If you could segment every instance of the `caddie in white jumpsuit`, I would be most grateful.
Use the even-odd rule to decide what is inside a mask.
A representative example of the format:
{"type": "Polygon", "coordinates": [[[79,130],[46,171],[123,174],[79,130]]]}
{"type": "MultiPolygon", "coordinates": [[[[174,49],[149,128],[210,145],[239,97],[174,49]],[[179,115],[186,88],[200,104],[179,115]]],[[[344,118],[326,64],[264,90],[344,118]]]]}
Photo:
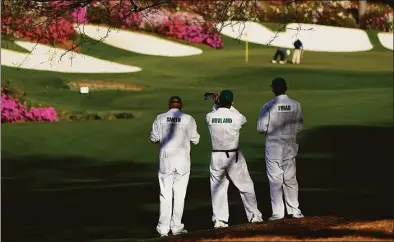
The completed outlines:
{"type": "Polygon", "coordinates": [[[276,97],[264,105],[261,111],[257,124],[257,128],[258,132],[266,135],[265,154],[266,168],[270,186],[270,191],[272,210],[272,217],[268,220],[275,220],[284,218],[285,214],[285,206],[288,214],[294,218],[300,218],[304,217],[299,209],[298,194],[298,183],[296,177],[296,162],[295,158],[298,151],[298,145],[296,142],[296,133],[301,130],[303,126],[303,120],[300,103],[290,98],[286,95],[287,87],[285,80],[282,78],[275,78],[272,82],[272,89],[276,97]],[[284,206],[283,196],[284,195],[285,204],[284,206]]]}
{"type": "Polygon", "coordinates": [[[232,91],[224,90],[215,100],[219,99],[219,105],[214,105],[213,111],[206,115],[206,119],[211,137],[212,149],[210,169],[211,199],[212,199],[213,217],[214,228],[228,227],[229,212],[227,192],[230,178],[239,191],[246,213],[248,221],[254,223],[263,221],[261,212],[258,210],[253,181],[249,174],[245,158],[239,150],[239,138],[240,130],[247,119],[232,106],[233,96],[232,91]]]}
{"type": "Polygon", "coordinates": [[[183,214],[184,204],[190,173],[190,143],[197,144],[199,143],[200,136],[197,131],[197,126],[194,118],[187,114],[181,113],[182,103],[181,98],[177,96],[172,96],[169,102],[169,111],[165,113],[158,115],[154,121],[151,133],[150,138],[153,143],[160,143],[160,163],[158,175],[160,188],[160,215],[158,224],[156,229],[161,236],[167,236],[171,229],[173,235],[187,233],[181,221],[183,214]]]}

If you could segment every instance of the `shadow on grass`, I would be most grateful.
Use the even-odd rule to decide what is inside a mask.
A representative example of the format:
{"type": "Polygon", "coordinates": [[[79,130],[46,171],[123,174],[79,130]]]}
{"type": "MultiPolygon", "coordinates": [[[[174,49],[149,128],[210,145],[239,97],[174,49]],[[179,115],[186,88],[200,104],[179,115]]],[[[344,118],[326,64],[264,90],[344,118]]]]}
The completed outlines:
{"type": "MultiPolygon", "coordinates": [[[[118,161],[106,162],[80,157],[16,157],[3,152],[2,157],[2,241],[87,241],[96,239],[143,238],[155,237],[159,205],[159,188],[157,178],[158,163],[145,164],[129,161],[118,161]]],[[[392,218],[392,198],[390,184],[392,169],[392,128],[370,127],[323,127],[306,131],[300,137],[300,158],[296,161],[300,188],[300,203],[303,213],[307,216],[336,216],[368,219],[377,218],[392,218]],[[310,154],[318,154],[323,156],[315,156],[310,154]]],[[[193,177],[193,169],[192,176],[189,183],[183,221],[189,231],[212,229],[212,210],[210,202],[209,177],[193,177]]],[[[259,207],[265,219],[269,218],[271,211],[268,182],[258,176],[266,176],[263,160],[260,166],[253,166],[258,173],[251,175],[254,181],[259,207]]],[[[246,217],[238,191],[232,185],[229,189],[230,211],[230,225],[246,223],[246,217]]],[[[263,147],[256,147],[255,151],[264,154],[263,147]]]]}

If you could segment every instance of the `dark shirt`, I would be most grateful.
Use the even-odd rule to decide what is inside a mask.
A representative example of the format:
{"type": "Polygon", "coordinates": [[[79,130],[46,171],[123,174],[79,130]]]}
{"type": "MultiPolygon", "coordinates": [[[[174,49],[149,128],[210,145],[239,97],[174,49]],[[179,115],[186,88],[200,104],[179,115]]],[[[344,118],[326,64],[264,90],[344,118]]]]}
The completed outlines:
{"type": "Polygon", "coordinates": [[[278,48],[278,52],[284,55],[286,55],[286,49],[284,48],[278,48]]]}
{"type": "Polygon", "coordinates": [[[298,41],[295,41],[293,45],[294,45],[295,49],[300,49],[302,46],[302,42],[300,40],[296,40],[298,41]]]}

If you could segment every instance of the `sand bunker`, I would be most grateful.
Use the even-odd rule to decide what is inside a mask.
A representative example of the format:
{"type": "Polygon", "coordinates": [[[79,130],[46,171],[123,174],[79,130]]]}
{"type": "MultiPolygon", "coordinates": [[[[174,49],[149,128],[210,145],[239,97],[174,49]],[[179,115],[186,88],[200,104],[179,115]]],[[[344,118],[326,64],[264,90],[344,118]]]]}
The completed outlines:
{"type": "Polygon", "coordinates": [[[243,23],[237,22],[226,22],[224,27],[221,32],[223,34],[233,38],[238,38],[243,41],[247,40],[252,43],[275,46],[277,47],[294,48],[292,44],[298,37],[303,43],[305,50],[328,52],[351,52],[371,50],[373,47],[365,31],[356,29],[335,27],[309,24],[300,24],[294,23],[286,25],[286,32],[281,32],[277,33],[269,29],[258,23],[252,22],[247,22],[243,23]],[[246,38],[244,34],[241,37],[241,33],[248,33],[246,38]]]}
{"type": "Polygon", "coordinates": [[[88,87],[90,91],[91,90],[111,90],[132,91],[139,91],[143,90],[144,87],[139,85],[130,84],[126,83],[106,81],[83,80],[82,80],[80,81],[72,81],[66,84],[72,89],[76,89],[80,90],[81,87],[88,87]]]}
{"type": "Polygon", "coordinates": [[[384,47],[388,49],[393,50],[393,43],[394,39],[393,37],[393,33],[389,33],[381,32],[382,33],[378,33],[378,37],[380,42],[384,47]]]}
{"type": "Polygon", "coordinates": [[[197,55],[202,53],[201,49],[181,44],[150,35],[118,29],[106,27],[107,26],[87,25],[75,26],[75,30],[81,34],[84,34],[95,40],[102,40],[102,42],[111,46],[129,51],[147,55],[151,55],[171,57],[179,57],[197,55]]]}
{"type": "Polygon", "coordinates": [[[67,53],[61,58],[61,57],[66,51],[62,49],[40,44],[18,41],[14,43],[31,52],[31,54],[13,51],[6,49],[1,49],[1,65],[12,67],[17,67],[25,69],[31,69],[45,71],[73,73],[125,73],[142,71],[139,67],[120,64],[77,53],[71,51],[67,53]]]}

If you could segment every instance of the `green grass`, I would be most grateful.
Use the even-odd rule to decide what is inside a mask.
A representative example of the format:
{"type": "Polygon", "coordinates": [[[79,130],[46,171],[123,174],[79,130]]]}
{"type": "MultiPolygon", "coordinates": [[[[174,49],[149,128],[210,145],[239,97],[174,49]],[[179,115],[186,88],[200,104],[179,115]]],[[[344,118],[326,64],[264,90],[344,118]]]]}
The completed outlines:
{"type": "MultiPolygon", "coordinates": [[[[301,102],[305,118],[305,128],[300,137],[301,147],[298,167],[301,187],[371,187],[386,188],[388,183],[383,183],[390,175],[386,167],[390,149],[388,145],[393,119],[393,53],[378,45],[371,51],[355,53],[333,53],[305,52],[301,65],[275,65],[269,64],[276,48],[250,44],[249,63],[244,62],[244,43],[225,38],[224,50],[215,50],[197,45],[205,51],[202,55],[178,58],[156,57],[130,53],[101,43],[94,45],[87,43],[82,47],[83,53],[117,62],[141,67],[143,72],[128,74],[71,74],[43,72],[2,67],[2,81],[9,80],[13,88],[27,92],[29,99],[35,103],[54,106],[60,111],[83,112],[131,111],[136,117],[130,120],[10,124],[2,124],[2,179],[7,207],[4,215],[9,221],[5,230],[7,240],[42,241],[62,241],[92,239],[141,238],[153,236],[158,214],[157,162],[158,146],[150,144],[148,139],[151,126],[156,115],[167,110],[168,97],[179,94],[184,100],[184,112],[195,116],[201,138],[200,144],[192,149],[192,174],[185,211],[185,223],[193,230],[210,228],[209,176],[210,146],[209,136],[204,117],[212,109],[212,103],[203,100],[203,93],[231,88],[235,95],[235,106],[249,119],[241,133],[241,148],[245,154],[256,188],[259,204],[266,217],[270,211],[267,181],[264,168],[264,137],[257,134],[255,125],[261,106],[273,97],[270,88],[270,80],[280,75],[288,81],[290,95],[301,102]],[[82,95],[66,86],[67,81],[83,79],[126,82],[145,85],[145,89],[140,92],[103,91],[82,95]],[[370,161],[380,163],[381,170],[371,171],[370,161]],[[362,179],[348,178],[356,171],[362,175],[362,179]]],[[[362,199],[356,194],[350,192],[340,211],[349,215],[357,209],[374,215],[386,213],[380,193],[362,199]],[[372,202],[381,204],[371,209],[372,202]],[[363,200],[353,207],[352,202],[363,200]]],[[[311,192],[301,192],[302,204],[309,214],[334,214],[341,201],[332,194],[315,195],[311,192]]],[[[234,203],[230,218],[231,223],[245,223],[245,217],[238,193],[232,190],[230,200],[234,203]]]]}

